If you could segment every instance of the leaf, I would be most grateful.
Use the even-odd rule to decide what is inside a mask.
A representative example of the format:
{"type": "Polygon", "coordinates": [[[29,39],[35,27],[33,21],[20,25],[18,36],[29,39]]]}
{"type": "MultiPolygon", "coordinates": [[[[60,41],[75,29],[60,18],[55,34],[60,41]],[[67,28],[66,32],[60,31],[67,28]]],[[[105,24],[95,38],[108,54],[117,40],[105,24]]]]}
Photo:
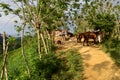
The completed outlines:
{"type": "Polygon", "coordinates": [[[8,15],[8,10],[4,10],[4,14],[7,15],[8,15]]]}
{"type": "Polygon", "coordinates": [[[10,5],[9,4],[1,3],[0,2],[0,7],[2,7],[2,9],[5,9],[9,11],[13,11],[10,7],[10,5]]]}
{"type": "Polygon", "coordinates": [[[18,23],[18,21],[16,20],[13,22],[18,23]]]}
{"type": "Polygon", "coordinates": [[[23,0],[14,0],[17,2],[21,2],[23,0]]]}
{"type": "Polygon", "coordinates": [[[23,29],[19,26],[17,26],[16,29],[17,32],[19,32],[23,29]]]}
{"type": "Polygon", "coordinates": [[[0,12],[0,17],[2,17],[2,14],[0,12]]]}
{"type": "Polygon", "coordinates": [[[17,15],[18,14],[20,13],[20,9],[17,9],[12,12],[17,15]]]}

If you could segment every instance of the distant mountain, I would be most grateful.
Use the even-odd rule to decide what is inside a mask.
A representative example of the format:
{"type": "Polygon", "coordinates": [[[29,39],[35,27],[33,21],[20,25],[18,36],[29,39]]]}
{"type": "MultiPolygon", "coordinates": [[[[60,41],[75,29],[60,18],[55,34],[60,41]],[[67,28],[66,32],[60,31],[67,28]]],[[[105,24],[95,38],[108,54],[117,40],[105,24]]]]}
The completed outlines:
{"type": "Polygon", "coordinates": [[[2,34],[0,34],[0,35],[0,44],[1,46],[3,41],[2,34]]]}

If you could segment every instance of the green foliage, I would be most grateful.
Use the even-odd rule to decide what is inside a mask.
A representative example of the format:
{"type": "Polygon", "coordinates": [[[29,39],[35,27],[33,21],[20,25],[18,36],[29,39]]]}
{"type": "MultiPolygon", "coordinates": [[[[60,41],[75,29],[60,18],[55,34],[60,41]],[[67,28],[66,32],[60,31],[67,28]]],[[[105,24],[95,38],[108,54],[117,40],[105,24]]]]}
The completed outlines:
{"type": "Polygon", "coordinates": [[[15,9],[13,13],[17,15],[20,13],[20,9],[16,9],[16,11],[15,9]]]}
{"type": "Polygon", "coordinates": [[[0,17],[2,17],[2,14],[0,12],[0,17]]]}
{"type": "Polygon", "coordinates": [[[77,20],[76,23],[78,26],[74,28],[75,32],[75,34],[79,33],[80,32],[85,32],[87,27],[88,29],[90,26],[87,21],[83,20],[77,20]]]}
{"type": "MultiPolygon", "coordinates": [[[[47,80],[52,79],[52,78],[56,80],[56,78],[53,78],[53,74],[59,74],[63,76],[64,77],[60,78],[60,76],[56,76],[60,79],[71,79],[71,80],[76,78],[81,77],[81,73],[79,76],[78,72],[82,70],[81,66],[78,61],[79,61],[78,55],[72,55],[72,53],[77,53],[75,52],[66,52],[71,54],[67,56],[66,57],[62,62],[61,59],[59,59],[56,57],[54,52],[50,51],[49,54],[45,55],[44,49],[41,53],[42,54],[42,58],[40,61],[38,57],[37,46],[37,42],[36,37],[28,37],[28,36],[24,38],[25,50],[25,54],[28,60],[28,64],[29,62],[32,77],[30,78],[33,80],[47,80]],[[73,77],[76,76],[73,72],[76,72],[77,75],[79,77],[73,77]],[[66,63],[65,64],[65,66],[63,66],[64,64],[61,63],[66,63]],[[75,68],[78,67],[80,68],[75,68]],[[65,76],[63,75],[66,74],[65,76]],[[72,61],[74,62],[71,62],[72,61]]],[[[68,9],[67,8],[67,6],[70,0],[50,0],[52,1],[46,0],[41,0],[43,1],[37,0],[33,0],[33,2],[30,1],[32,0],[15,0],[15,2],[14,3],[19,5],[21,7],[11,9],[11,7],[9,4],[1,3],[0,2],[0,7],[2,7],[3,8],[6,15],[8,15],[9,12],[11,12],[16,15],[18,15],[21,19],[25,18],[26,22],[26,23],[30,23],[27,25],[34,25],[38,24],[41,25],[42,23],[42,26],[36,27],[46,27],[46,25],[48,29],[54,29],[53,25],[56,26],[60,26],[62,25],[60,21],[61,21],[61,18],[64,18],[64,10],[68,9]],[[20,12],[23,11],[23,13],[20,12]],[[20,5],[23,4],[22,6],[20,5]],[[20,3],[17,3],[18,2],[20,3]]],[[[8,68],[9,80],[27,80],[29,79],[28,76],[26,69],[25,63],[23,57],[22,57],[20,49],[16,49],[16,50],[9,52],[7,62],[8,60],[8,68]]],[[[16,26],[16,29],[19,33],[21,30],[21,26],[16,26]]],[[[14,38],[9,39],[9,41],[11,42],[11,46],[13,44],[14,38]]],[[[43,48],[43,44],[41,41],[41,51],[43,48]]],[[[74,4],[74,7],[79,6],[79,5],[74,4]]],[[[51,40],[48,40],[48,43],[51,43],[51,40]]],[[[54,46],[50,46],[52,47],[51,50],[53,50],[54,46]]],[[[16,21],[15,21],[16,23],[18,22],[16,21]]],[[[32,26],[35,27],[37,26],[32,26]]],[[[47,40],[46,37],[45,39],[47,40]]],[[[41,29],[43,28],[39,28],[41,29]]],[[[19,43],[20,45],[20,42],[19,43]]]]}
{"type": "Polygon", "coordinates": [[[58,59],[57,58],[54,53],[48,53],[50,54],[45,55],[47,54],[43,55],[42,54],[42,59],[39,61],[35,61],[35,66],[36,68],[35,67],[32,77],[33,75],[32,80],[51,80],[51,76],[59,71],[60,67],[60,60],[58,59]]]}
{"type": "MultiPolygon", "coordinates": [[[[21,19],[25,19],[26,20],[26,24],[27,23],[30,25],[35,25],[37,21],[38,22],[39,22],[38,24],[44,23],[43,26],[44,24],[47,25],[47,26],[50,30],[51,28],[54,29],[53,26],[54,24],[54,27],[63,25],[61,24],[59,25],[60,20],[61,22],[61,17],[65,18],[63,17],[64,15],[64,10],[68,9],[67,8],[67,6],[70,0],[56,0],[58,1],[54,0],[50,0],[52,1],[47,0],[43,0],[41,1],[37,0],[33,0],[31,3],[31,0],[14,0],[13,3],[14,4],[16,5],[16,8],[11,7],[11,5],[4,3],[0,3],[0,5],[7,16],[8,13],[12,13],[16,15],[21,19]],[[18,6],[19,4],[19,8],[18,6]],[[14,9],[11,9],[12,8],[14,9]]],[[[17,28],[17,31],[20,31],[20,28],[17,28]]],[[[37,26],[31,26],[35,28],[37,26]]]]}
{"type": "Polygon", "coordinates": [[[9,14],[8,10],[4,10],[4,14],[7,15],[9,14]]]}
{"type": "Polygon", "coordinates": [[[105,49],[106,47],[106,52],[108,52],[118,66],[120,66],[120,41],[116,39],[111,39],[107,41],[104,43],[105,49]]]}
{"type": "MultiPolygon", "coordinates": [[[[58,53],[52,52],[52,51],[47,54],[42,53],[42,57],[40,61],[38,56],[37,49],[37,38],[35,37],[31,37],[27,36],[24,38],[25,42],[25,54],[28,60],[28,61],[30,68],[31,76],[31,80],[73,80],[78,79],[82,80],[82,70],[83,72],[82,63],[82,59],[78,53],[76,51],[78,50],[69,50],[65,52],[58,53]],[[60,56],[57,56],[58,55],[60,56]]],[[[15,49],[15,50],[8,53],[7,64],[8,72],[9,76],[9,80],[29,80],[29,78],[26,69],[25,63],[21,53],[21,49],[19,48],[20,49],[15,49]]],[[[1,70],[2,61],[1,59],[0,64],[0,68],[1,70]]]]}
{"type": "MultiPolygon", "coordinates": [[[[17,32],[20,32],[22,29],[22,27],[17,25],[14,25],[15,28],[17,32]]],[[[15,21],[16,23],[18,22],[16,21],[15,21]]]]}
{"type": "Polygon", "coordinates": [[[83,74],[82,73],[83,69],[82,64],[82,59],[80,55],[79,54],[76,49],[72,49],[74,50],[70,50],[63,52],[60,53],[59,56],[61,60],[61,67],[59,73],[55,74],[52,76],[52,80],[82,80],[83,78],[83,74]]]}
{"type": "Polygon", "coordinates": [[[79,54],[77,54],[74,50],[70,50],[70,51],[67,55],[67,62],[68,60],[67,64],[69,67],[69,72],[78,71],[78,70],[82,70],[81,65],[79,65],[81,62],[79,60],[80,57],[79,54]]]}
{"type": "MultiPolygon", "coordinates": [[[[17,49],[15,49],[15,50],[8,53],[8,57],[7,61],[8,67],[7,65],[8,68],[9,80],[29,80],[29,79],[26,69],[25,63],[21,53],[21,48],[17,49]]],[[[30,37],[26,37],[25,40],[27,43],[25,45],[25,54],[28,60],[29,65],[31,69],[31,71],[33,71],[35,67],[34,62],[34,61],[39,60],[38,58],[37,49],[36,51],[37,47],[37,43],[35,39],[33,37],[33,39],[30,37]],[[34,44],[31,44],[32,43],[34,44]]],[[[20,42],[19,43],[20,45],[20,42]]]]}
{"type": "Polygon", "coordinates": [[[3,9],[11,11],[13,10],[11,9],[9,4],[1,3],[0,2],[0,7],[3,9]]]}
{"type": "Polygon", "coordinates": [[[14,23],[18,23],[17,19],[16,21],[15,19],[14,23]]]}
{"type": "MultiPolygon", "coordinates": [[[[3,10],[4,14],[7,15],[9,14],[9,11],[13,11],[10,7],[10,5],[5,3],[0,2],[0,6],[3,10]]],[[[0,16],[2,16],[1,14],[0,16]]]]}
{"type": "MultiPolygon", "coordinates": [[[[49,79],[51,75],[59,70],[59,66],[60,66],[59,64],[60,62],[55,55],[56,54],[50,53],[47,55],[46,55],[43,53],[41,61],[39,59],[37,49],[37,39],[36,37],[26,36],[25,35],[24,41],[25,39],[24,45],[25,43],[25,54],[28,60],[29,66],[30,66],[31,74],[32,75],[31,80],[39,80],[44,79],[42,80],[49,79]],[[42,70],[42,74],[41,72],[42,70]],[[41,77],[40,75],[41,73],[41,77]]],[[[15,49],[15,50],[8,53],[7,66],[8,68],[9,80],[29,80],[29,79],[26,69],[25,63],[21,53],[21,48],[17,49],[15,49]]],[[[2,59],[0,62],[0,68],[1,70],[2,59]]],[[[10,39],[12,39],[11,37],[10,39]]]]}
{"type": "Polygon", "coordinates": [[[102,31],[107,32],[112,32],[113,28],[114,30],[115,22],[114,23],[115,19],[114,15],[112,15],[108,13],[103,13],[105,14],[97,14],[96,18],[88,20],[90,21],[88,22],[91,22],[95,29],[98,28],[102,29],[102,31]]]}
{"type": "Polygon", "coordinates": [[[14,37],[10,36],[9,38],[8,36],[7,42],[9,42],[8,49],[8,51],[10,51],[20,48],[21,46],[20,42],[21,42],[20,38],[16,37],[14,37]]]}
{"type": "Polygon", "coordinates": [[[111,36],[113,29],[114,31],[115,25],[115,17],[116,13],[114,12],[117,12],[113,10],[115,10],[113,6],[114,5],[110,5],[112,4],[111,1],[107,0],[102,0],[104,1],[98,0],[92,0],[94,1],[87,0],[83,0],[86,2],[83,6],[81,14],[82,15],[84,20],[88,21],[89,26],[87,26],[91,29],[99,29],[97,28],[101,29],[104,33],[108,33],[106,32],[110,33],[108,35],[109,38],[111,36]]]}

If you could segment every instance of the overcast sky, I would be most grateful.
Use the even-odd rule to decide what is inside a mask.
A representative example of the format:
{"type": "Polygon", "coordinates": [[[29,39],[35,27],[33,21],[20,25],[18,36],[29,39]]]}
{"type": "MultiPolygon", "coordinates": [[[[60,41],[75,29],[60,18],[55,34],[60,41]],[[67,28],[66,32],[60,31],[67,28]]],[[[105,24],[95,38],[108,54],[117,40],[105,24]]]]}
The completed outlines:
{"type": "Polygon", "coordinates": [[[12,15],[7,15],[9,16],[4,16],[0,17],[0,33],[3,33],[5,31],[7,34],[12,35],[16,35],[17,33],[14,27],[14,20],[19,19],[17,17],[12,15]]]}
{"type": "MultiPolygon", "coordinates": [[[[0,17],[0,33],[6,32],[8,35],[14,35],[14,36],[18,34],[15,29],[14,26],[14,20],[18,19],[18,17],[14,15],[10,14],[6,16],[2,14],[2,17],[0,17]]],[[[0,0],[0,2],[10,3],[11,5],[11,1],[9,0],[0,0]]],[[[1,7],[0,9],[1,11],[1,7]]]]}

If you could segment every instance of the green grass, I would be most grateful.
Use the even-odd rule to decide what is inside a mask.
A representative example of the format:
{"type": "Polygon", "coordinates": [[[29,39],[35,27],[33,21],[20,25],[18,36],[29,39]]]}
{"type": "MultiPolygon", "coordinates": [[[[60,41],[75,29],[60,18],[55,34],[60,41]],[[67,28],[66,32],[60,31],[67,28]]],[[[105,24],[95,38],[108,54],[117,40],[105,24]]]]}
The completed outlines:
{"type": "MultiPolygon", "coordinates": [[[[26,57],[27,57],[31,72],[31,80],[76,80],[74,79],[82,80],[82,73],[83,69],[82,64],[82,59],[80,55],[78,53],[76,49],[66,51],[66,52],[55,53],[54,51],[49,53],[48,55],[43,55],[41,61],[39,60],[37,50],[37,44],[36,40],[31,40],[33,39],[28,40],[27,38],[28,41],[26,45],[25,46],[25,53],[26,57]],[[59,56],[58,56],[54,54],[59,54],[59,56]],[[62,56],[64,57],[61,57],[62,56]]],[[[8,52],[7,61],[8,74],[9,80],[29,80],[28,75],[26,69],[25,63],[21,53],[21,48],[19,48],[12,51],[8,52]]],[[[1,60],[0,61],[0,70],[2,66],[2,56],[0,56],[1,60]]]]}
{"type": "Polygon", "coordinates": [[[68,50],[64,52],[62,51],[57,54],[58,56],[61,60],[61,64],[62,68],[61,68],[60,72],[54,75],[53,76],[53,80],[83,80],[83,69],[82,62],[83,64],[81,56],[77,51],[76,49],[71,49],[73,50],[68,50]]]}
{"type": "MultiPolygon", "coordinates": [[[[7,58],[7,64],[8,72],[9,80],[16,80],[14,79],[20,80],[24,80],[28,79],[28,75],[26,69],[25,62],[21,53],[21,48],[19,48],[14,50],[9,52],[8,51],[7,58]]],[[[29,39],[28,43],[29,41],[29,46],[27,43],[25,46],[25,54],[28,60],[28,62],[32,71],[33,67],[32,69],[34,62],[35,58],[36,60],[40,60],[38,58],[37,49],[36,51],[37,47],[37,43],[33,40],[30,41],[29,39]],[[33,42],[33,44],[30,44],[31,43],[33,42]]],[[[2,66],[2,60],[3,62],[2,58],[2,55],[0,55],[1,58],[0,63],[0,71],[2,66]]]]}
{"type": "Polygon", "coordinates": [[[103,44],[103,46],[105,51],[110,54],[110,55],[117,65],[120,66],[120,41],[115,39],[111,39],[107,41],[103,44]]]}

